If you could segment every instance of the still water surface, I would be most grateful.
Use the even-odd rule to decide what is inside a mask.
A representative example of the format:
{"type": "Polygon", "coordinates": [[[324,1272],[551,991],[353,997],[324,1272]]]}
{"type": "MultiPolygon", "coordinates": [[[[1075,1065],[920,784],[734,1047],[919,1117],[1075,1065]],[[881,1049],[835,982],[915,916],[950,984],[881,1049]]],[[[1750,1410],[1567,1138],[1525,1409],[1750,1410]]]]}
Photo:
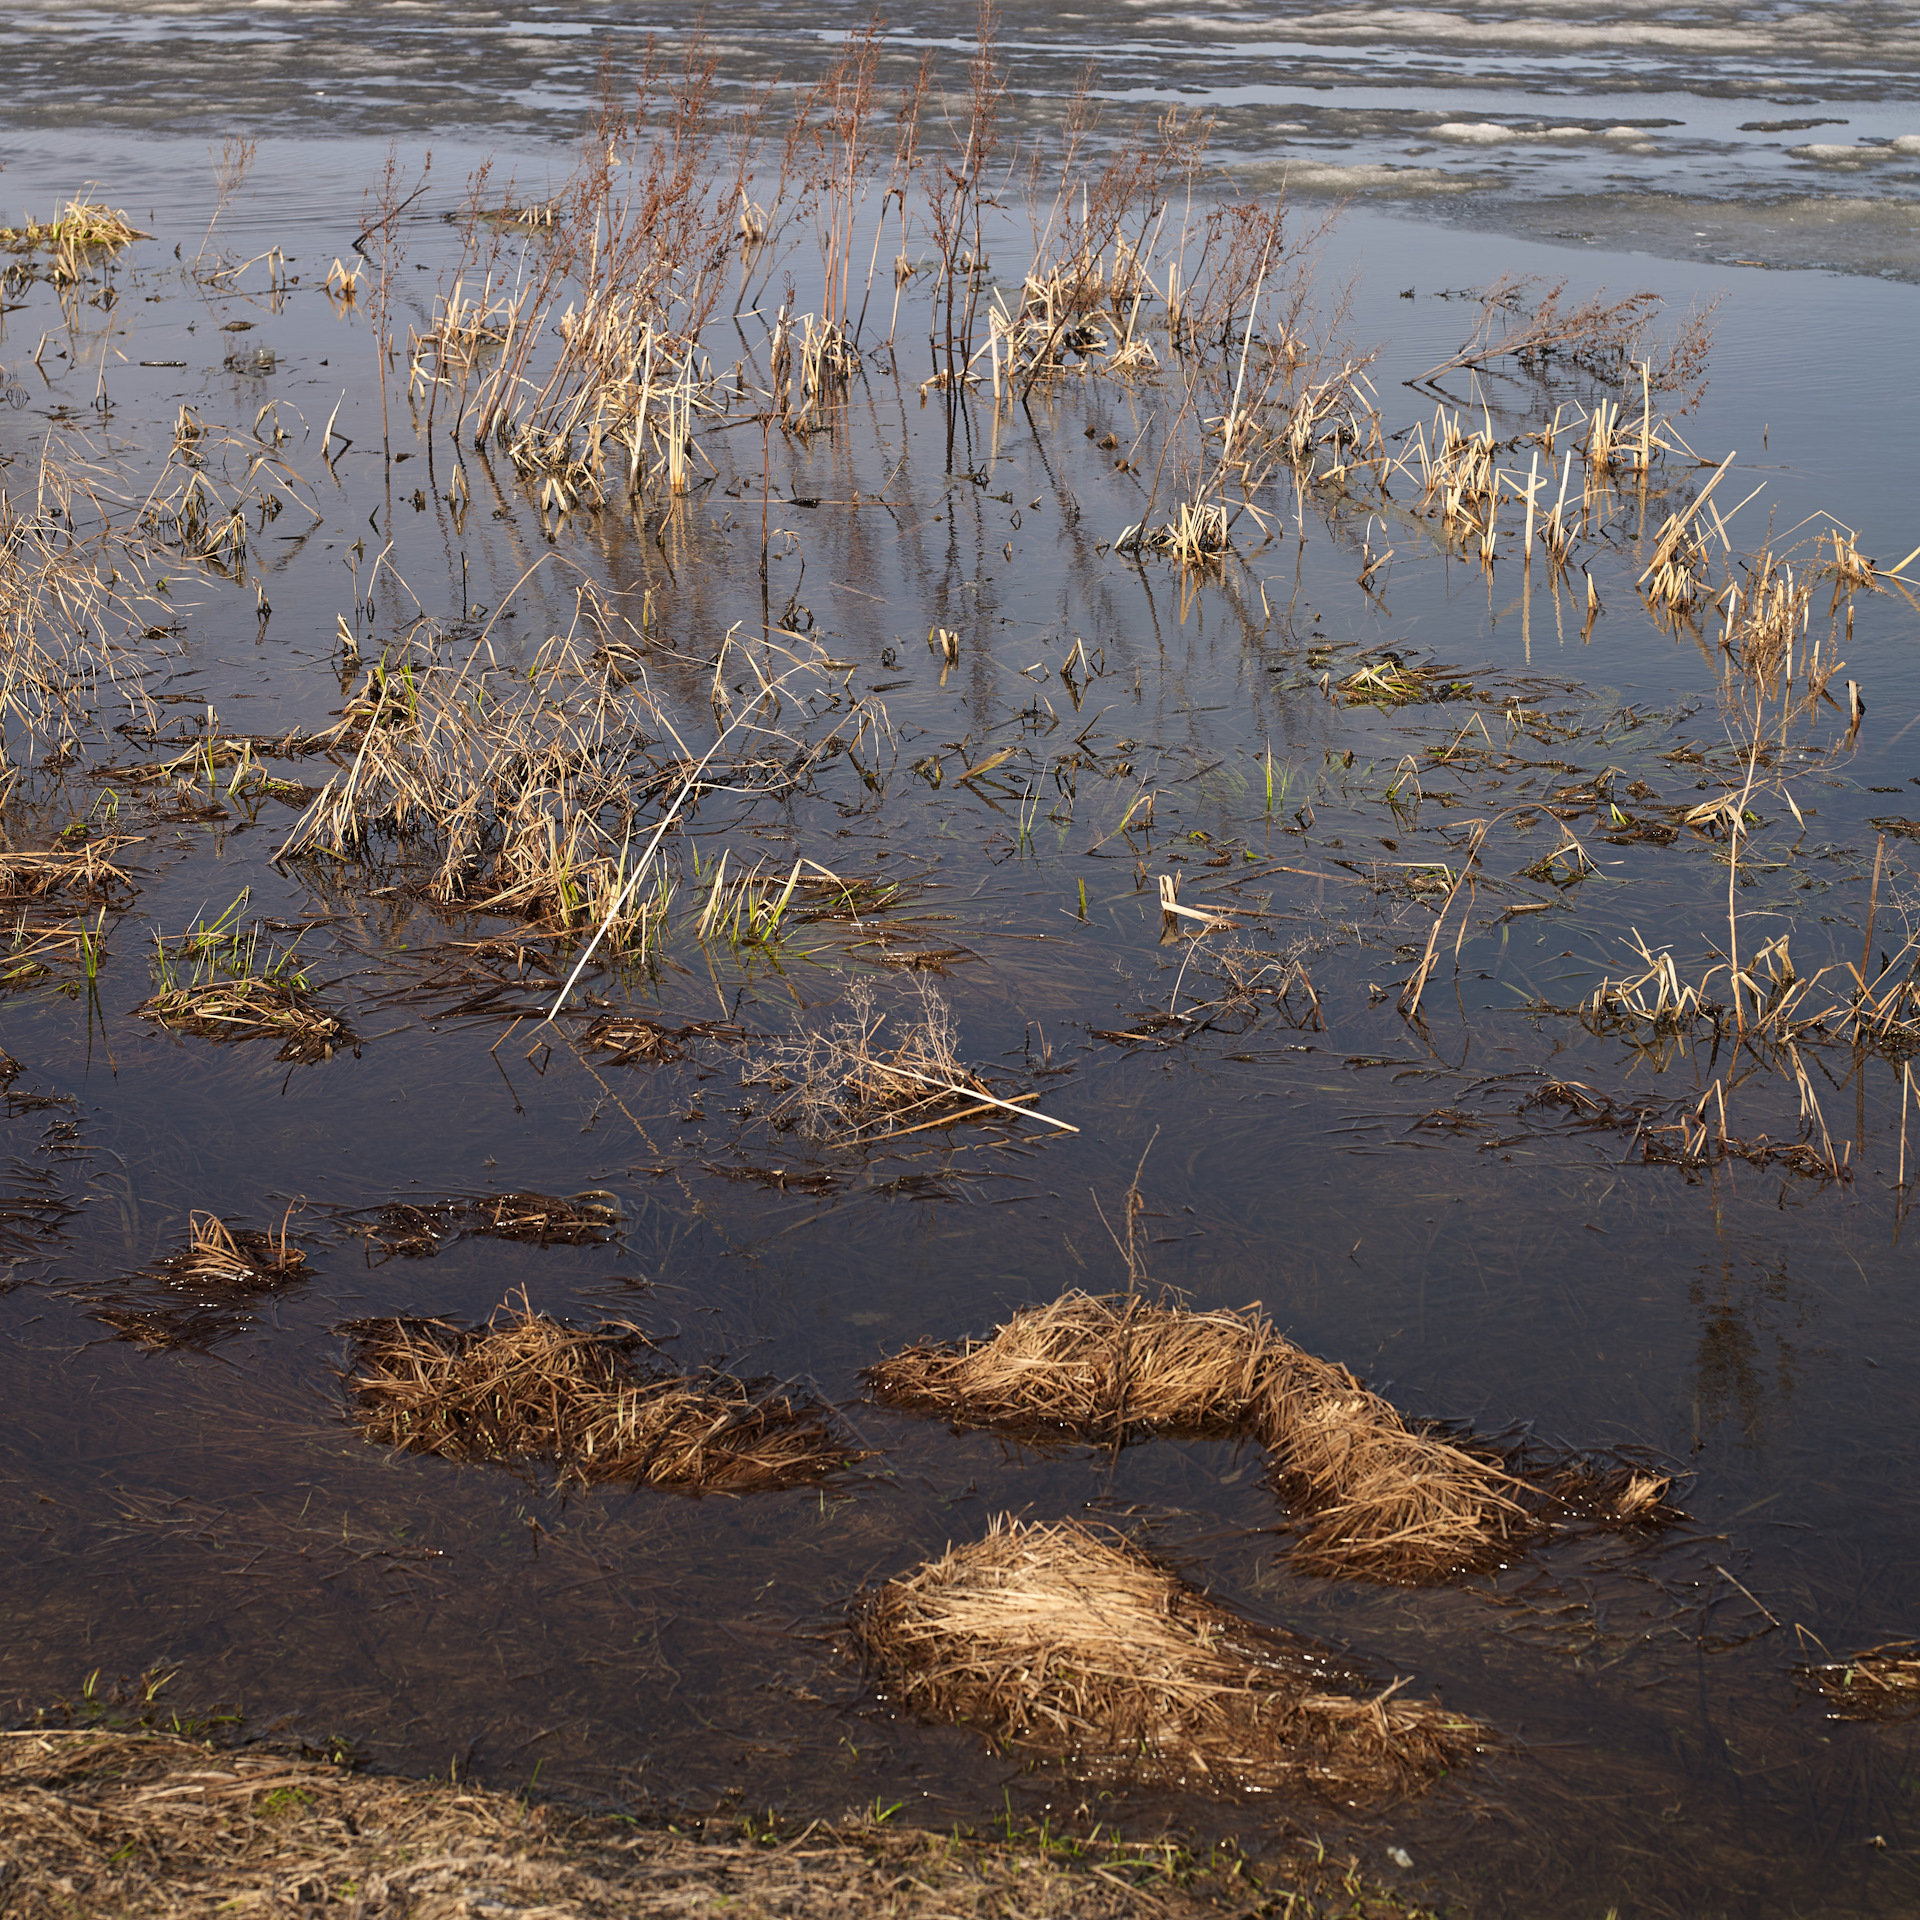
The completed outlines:
{"type": "MultiPolygon", "coordinates": [[[[901,881],[911,945],[966,950],[945,979],[969,1058],[1032,1087],[1078,1134],[932,1135],[872,1154],[770,1132],[726,1049],[627,1070],[534,1041],[538,978],[476,1009],[470,947],[504,923],[442,914],[376,875],[276,865],[285,807],[147,826],[95,1000],[39,988],[6,1001],[14,1286],[0,1298],[8,1698],[22,1712],[105,1675],[177,1669],[174,1694],[407,1767],[667,1808],[777,1807],[804,1818],[898,1800],[927,1822],[1072,1816],[1266,1847],[1291,1827],[1330,1832],[1434,1901],[1471,1913],[1908,1913],[1916,1902],[1913,1733],[1832,1722],[1793,1684],[1792,1663],[1918,1632],[1912,1447],[1920,1342],[1903,1208],[1898,1068],[1823,1053],[1818,1097],[1851,1179],[1646,1165],[1632,1136],[1529,1101],[1549,1079],[1676,1105],[1730,1070],[1705,1048],[1645,1054],[1568,1018],[1639,932],[1699,967],[1724,923],[1727,864],[1705,844],[1611,846],[1578,888],[1517,878],[1544,845],[1510,846],[1421,1030],[1391,1000],[1432,923],[1400,863],[1459,855],[1451,816],[1611,768],[1677,801],[1724,742],[1714,647],[1646,620],[1632,590],[1646,552],[1630,500],[1592,566],[1606,613],[1583,638],[1584,602],[1275,492],[1285,530],[1184,605],[1177,575],[1100,549],[1140,510],[1141,484],[1086,437],[1151,433],[1152,396],[1078,385],[1029,414],[966,422],[988,483],[956,486],[906,352],[870,358],[847,433],[774,451],[775,506],[796,536],[774,579],[887,704],[900,744],[878,792],[843,771],[786,810],[703,802],[700,843],[901,881]],[[1328,1809],[1087,1795],[959,1733],[892,1719],[836,1639],[847,1597],[1009,1511],[1114,1518],[1246,1611],[1334,1639],[1511,1736],[1475,1779],[1370,1823],[1328,1809]],[[1144,1151],[1153,1276],[1205,1305],[1261,1302],[1295,1340],[1350,1365],[1407,1409],[1574,1447],[1644,1447],[1681,1472],[1690,1525],[1663,1540],[1569,1539],[1460,1589],[1405,1593],[1302,1579],[1253,1456],[1207,1444],[1042,1458],[862,1405],[856,1370],[905,1340],[983,1330],[1010,1306],[1122,1277],[1104,1227],[1144,1151]],[[341,1421],[341,1323],[375,1312],[485,1316],[518,1289],[543,1311],[637,1317],[685,1355],[814,1383],[877,1456],[827,1492],[695,1502],[643,1491],[556,1497],[534,1480],[372,1452],[341,1421]],[[127,1015],[148,990],[146,945],[242,889],[289,928],[367,1042],[316,1068],[164,1035],[127,1015]],[[1456,731],[1454,709],[1337,707],[1323,665],[1391,645],[1554,717],[1536,765],[1395,811],[1391,769],[1456,731]],[[156,1303],[132,1272],[178,1243],[191,1207],[266,1226],[296,1199],[315,1277],[154,1352],[90,1315],[156,1303]],[[1215,951],[1164,940],[1148,871],[1182,872],[1190,896],[1248,872],[1267,944],[1307,955],[1324,1026],[1258,1004],[1188,1028],[1162,1018],[1220,992],[1215,951]],[[535,1250],[474,1238],[383,1262],[353,1217],[391,1199],[591,1187],[620,1199],[617,1245],[535,1250]],[[915,779],[913,762],[983,738],[1023,746],[1004,788],[915,779]],[[900,459],[890,518],[797,506],[873,490],[900,459]],[[1061,671],[1076,638],[1102,668],[1073,715],[1061,671]],[[1361,539],[1400,551],[1371,594],[1357,584],[1361,539]],[[1157,792],[1152,833],[1118,834],[1128,795],[1157,792]],[[942,677],[927,626],[961,632],[961,669],[942,677]]],[[[245,582],[197,584],[162,678],[183,732],[325,724],[343,698],[334,632],[369,516],[428,613],[510,603],[521,657],[572,617],[567,567],[662,609],[661,685],[697,727],[718,635],[758,618],[759,435],[712,436],[719,477],[675,535],[579,518],[557,538],[503,466],[460,522],[446,503],[447,446],[400,428],[385,470],[364,309],[336,313],[313,284],[352,241],[388,136],[442,181],[408,216],[408,318],[428,319],[465,167],[493,149],[527,181],[562,167],[607,32],[673,31],[650,8],[14,8],[0,198],[15,214],[91,177],[156,232],[73,329],[37,285],[4,318],[0,483],[19,496],[49,435],[153,473],[181,403],[242,427],[271,399],[299,408],[320,517],[305,540],[266,527],[245,582]],[[238,257],[278,242],[304,283],[282,298],[211,298],[180,274],[210,210],[206,141],[241,126],[264,144],[223,232],[238,257]],[[336,405],[354,449],[322,468],[311,433],[336,405]]],[[[1218,107],[1217,158],[1244,178],[1377,195],[1326,243],[1324,284],[1351,277],[1390,429],[1430,415],[1434,394],[1402,386],[1460,343],[1476,308],[1452,295],[1510,271],[1661,290],[1675,309],[1726,290],[1712,389],[1684,431],[1765,493],[1730,530],[1741,548],[1824,507],[1887,564],[1920,539],[1915,419],[1913,276],[1914,13],[1844,7],[1260,11],[1008,14],[1017,113],[1043,121],[1096,46],[1107,92],[1218,107]]],[[[1756,841],[1739,907],[1755,929],[1789,928],[1801,972],[1859,957],[1882,817],[1920,815],[1916,611],[1893,592],[1858,596],[1847,658],[1869,701],[1863,732],[1756,841]]],[[[695,946],[624,990],[675,1021],[735,1019],[768,1034],[833,1007],[863,960],[826,943],[776,973],[715,969],[695,946]]],[[[841,25],[767,10],[718,34],[729,85],[806,72],[841,25]]],[[[8,832],[32,845],[99,802],[83,768],[37,774],[14,797],[8,832]]],[[[1793,1083],[1755,1071],[1734,1094],[1743,1130],[1796,1135],[1793,1083]]],[[[964,54],[960,12],[887,36],[890,62],[964,54]]],[[[1449,393],[1532,427],[1533,390],[1493,375],[1449,393]]],[[[1904,939],[1920,888],[1902,869],[1881,887],[1877,940],[1904,939]]]]}

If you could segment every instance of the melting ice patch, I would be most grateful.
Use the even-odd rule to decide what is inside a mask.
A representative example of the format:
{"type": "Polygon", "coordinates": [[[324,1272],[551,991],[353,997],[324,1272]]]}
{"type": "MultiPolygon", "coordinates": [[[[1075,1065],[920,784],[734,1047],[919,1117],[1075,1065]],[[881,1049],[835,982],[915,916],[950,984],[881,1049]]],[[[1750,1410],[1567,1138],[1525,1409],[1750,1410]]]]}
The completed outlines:
{"type": "Polygon", "coordinates": [[[1849,168],[1870,164],[1920,157],[1920,135],[1901,135],[1883,143],[1860,143],[1849,145],[1834,143],[1813,143],[1789,149],[1792,157],[1825,165],[1849,168]]]}

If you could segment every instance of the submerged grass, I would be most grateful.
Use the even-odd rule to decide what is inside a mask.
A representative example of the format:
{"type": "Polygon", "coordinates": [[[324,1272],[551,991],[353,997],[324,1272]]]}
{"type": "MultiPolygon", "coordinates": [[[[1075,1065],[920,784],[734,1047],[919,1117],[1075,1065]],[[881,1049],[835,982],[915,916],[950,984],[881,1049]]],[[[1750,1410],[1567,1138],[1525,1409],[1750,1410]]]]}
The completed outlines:
{"type": "Polygon", "coordinates": [[[359,1343],[347,1379],[353,1421],[369,1442],[461,1460],[499,1463],[550,1462],[563,1482],[630,1481],[690,1491],[755,1492],[818,1480],[862,1457],[837,1432],[823,1404],[768,1381],[745,1381],[712,1369],[681,1373],[647,1360],[654,1342],[629,1323],[577,1330],[533,1311],[523,1301],[518,1311],[505,1306],[482,1328],[436,1319],[373,1320],[349,1327],[359,1343]]]}
{"type": "Polygon", "coordinates": [[[379,1207],[370,1219],[357,1222],[355,1229],[386,1257],[431,1258],[446,1242],[465,1236],[501,1238],[539,1246],[560,1245],[579,1246],[607,1244],[617,1238],[621,1215],[616,1197],[604,1191],[583,1192],[567,1198],[523,1190],[503,1195],[449,1198],[434,1202],[390,1202],[379,1207]]]}
{"type": "Polygon", "coordinates": [[[1307,1640],[1250,1623],[1193,1589],[1130,1543],[1103,1540],[1076,1523],[1030,1524],[1002,1516],[985,1535],[860,1598],[853,1611],[854,1633],[883,1684],[902,1705],[929,1717],[975,1725],[1000,1742],[1062,1759],[1078,1776],[1139,1778],[1209,1791],[1309,1791],[1349,1804],[1405,1794],[1434,1783],[1490,1742],[1485,1728],[1437,1706],[1398,1698],[1398,1686],[1363,1692],[1359,1676],[1307,1640]]]}

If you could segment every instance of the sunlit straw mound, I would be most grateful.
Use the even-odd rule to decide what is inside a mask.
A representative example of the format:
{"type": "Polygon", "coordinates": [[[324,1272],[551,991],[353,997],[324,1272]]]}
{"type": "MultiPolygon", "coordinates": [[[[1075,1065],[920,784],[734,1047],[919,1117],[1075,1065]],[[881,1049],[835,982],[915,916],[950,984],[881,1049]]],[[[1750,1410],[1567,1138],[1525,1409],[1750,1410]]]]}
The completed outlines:
{"type": "Polygon", "coordinates": [[[1835,1718],[1854,1720],[1904,1719],[1920,1713],[1920,1641],[1891,1642],[1865,1651],[1846,1661],[1800,1666],[1795,1672],[1802,1684],[1815,1690],[1835,1718]]]}
{"type": "Polygon", "coordinates": [[[1411,1791],[1428,1784],[1487,1743],[1485,1729],[1429,1704],[1349,1691],[1360,1679],[1306,1640],[1249,1623],[1181,1582],[1131,1545],[1108,1543],[1076,1524],[1025,1524],[1003,1517],[982,1540],[956,1549],[855,1602],[853,1630],[882,1682],[903,1705],[927,1717],[975,1725],[1000,1741],[1061,1758],[1077,1773],[1098,1778],[1116,1775],[1213,1790],[1315,1790],[1348,1802],[1411,1791]]]}
{"type": "Polygon", "coordinates": [[[1409,1583],[1444,1579],[1491,1557],[1535,1527],[1517,1498],[1526,1488],[1491,1460],[1410,1427],[1387,1401],[1361,1388],[1346,1369],[1310,1356],[1277,1335],[1258,1309],[1198,1313],[1128,1295],[1098,1297],[1077,1292],[1014,1315],[986,1341],[913,1347],[869,1369],[865,1377],[879,1400],[960,1421],[1104,1445],[1146,1433],[1255,1438],[1268,1448],[1276,1487],[1303,1518],[1295,1557],[1312,1571],[1409,1583]]]}
{"type": "Polygon", "coordinates": [[[1014,1315],[987,1340],[915,1345],[865,1371],[874,1396],[891,1405],[947,1416],[964,1424],[1025,1430],[1093,1444],[1109,1444],[1150,1431],[1222,1437],[1254,1432],[1267,1401],[1276,1354],[1291,1351],[1258,1312],[1198,1312],[1152,1303],[1137,1295],[1094,1296],[1076,1291],[1014,1315]]]}
{"type": "Polygon", "coordinates": [[[576,1330],[522,1308],[472,1330],[434,1318],[358,1322],[356,1363],[347,1380],[355,1423],[369,1441],[465,1461],[553,1463],[562,1481],[630,1480],[689,1490],[757,1491],[815,1480],[859,1457],[834,1431],[826,1408],[778,1389],[711,1371],[682,1375],[644,1362],[652,1343],[631,1326],[576,1330]]]}

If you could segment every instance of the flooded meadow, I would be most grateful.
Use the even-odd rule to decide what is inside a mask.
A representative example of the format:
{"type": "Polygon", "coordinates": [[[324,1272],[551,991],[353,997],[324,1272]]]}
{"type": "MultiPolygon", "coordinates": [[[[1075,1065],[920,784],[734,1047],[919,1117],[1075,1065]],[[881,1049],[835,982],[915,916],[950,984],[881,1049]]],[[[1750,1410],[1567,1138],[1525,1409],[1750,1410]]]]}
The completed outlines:
{"type": "Polygon", "coordinates": [[[1419,1912],[1896,1915],[1916,1901],[1912,1223],[1920,1166],[1919,420],[1896,184],[1850,274],[1549,242],[1524,220],[1339,205],[1179,101],[1020,92],[1020,37],[943,49],[836,31],[777,87],[727,43],[613,44],[541,127],[428,141],[408,123],[162,134],[118,107],[100,143],[17,116],[0,176],[0,783],[4,1624],[11,1723],[141,1721],[630,1814],[1149,1841],[1271,1872],[1331,1853],[1419,1912]]]}

